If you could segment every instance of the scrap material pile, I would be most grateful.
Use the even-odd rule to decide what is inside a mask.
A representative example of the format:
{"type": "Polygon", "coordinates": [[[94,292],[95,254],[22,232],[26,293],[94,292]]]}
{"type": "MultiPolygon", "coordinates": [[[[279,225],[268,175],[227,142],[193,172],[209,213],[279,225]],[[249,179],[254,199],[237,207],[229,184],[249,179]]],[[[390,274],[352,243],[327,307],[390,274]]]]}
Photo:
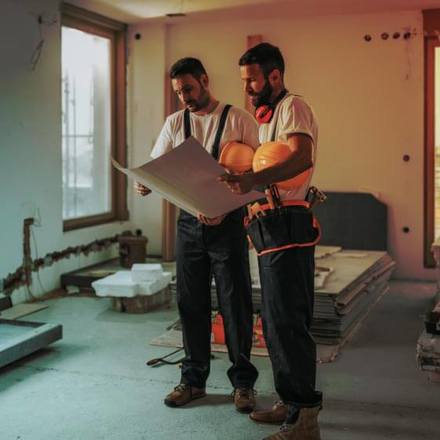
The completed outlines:
{"type": "Polygon", "coordinates": [[[362,320],[376,303],[389,289],[388,282],[395,265],[395,263],[387,253],[382,251],[364,251],[340,250],[329,254],[322,253],[322,257],[316,259],[316,268],[322,267],[330,269],[330,273],[324,285],[315,287],[315,306],[312,327],[312,332],[317,343],[326,344],[341,343],[362,320]]]}
{"type": "Polygon", "coordinates": [[[437,279],[437,293],[430,308],[425,317],[425,328],[417,341],[416,354],[418,364],[421,370],[429,373],[429,379],[435,382],[440,382],[440,237],[432,245],[432,253],[436,263],[437,279]]]}
{"type": "Polygon", "coordinates": [[[432,374],[431,378],[436,381],[440,380],[440,294],[437,294],[437,298],[433,310],[427,313],[425,321],[425,328],[418,340],[416,351],[418,364],[421,370],[426,371],[432,374]]]}

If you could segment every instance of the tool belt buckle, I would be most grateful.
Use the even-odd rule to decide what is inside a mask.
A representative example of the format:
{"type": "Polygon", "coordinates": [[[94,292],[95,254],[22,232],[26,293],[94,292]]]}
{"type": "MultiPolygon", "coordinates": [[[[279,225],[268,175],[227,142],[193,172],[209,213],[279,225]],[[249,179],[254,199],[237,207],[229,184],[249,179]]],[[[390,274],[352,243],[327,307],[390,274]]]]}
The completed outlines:
{"type": "Polygon", "coordinates": [[[311,208],[316,205],[316,204],[325,202],[327,198],[326,194],[321,191],[316,187],[315,186],[311,186],[308,191],[306,198],[306,201],[308,201],[310,205],[310,209],[311,208]]]}

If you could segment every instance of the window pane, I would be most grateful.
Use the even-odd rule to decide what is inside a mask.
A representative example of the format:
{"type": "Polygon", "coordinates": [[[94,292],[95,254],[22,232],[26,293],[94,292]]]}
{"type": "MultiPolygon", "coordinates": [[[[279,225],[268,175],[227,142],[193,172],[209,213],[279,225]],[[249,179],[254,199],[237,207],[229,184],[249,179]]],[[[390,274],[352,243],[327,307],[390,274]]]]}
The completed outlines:
{"type": "Polygon", "coordinates": [[[435,91],[434,136],[435,158],[435,199],[435,233],[434,237],[440,237],[440,47],[435,47],[435,63],[434,86],[435,91]]]}
{"type": "Polygon", "coordinates": [[[109,160],[111,143],[111,40],[68,27],[62,27],[62,155],[63,177],[63,220],[111,212],[111,169],[109,160]]]}

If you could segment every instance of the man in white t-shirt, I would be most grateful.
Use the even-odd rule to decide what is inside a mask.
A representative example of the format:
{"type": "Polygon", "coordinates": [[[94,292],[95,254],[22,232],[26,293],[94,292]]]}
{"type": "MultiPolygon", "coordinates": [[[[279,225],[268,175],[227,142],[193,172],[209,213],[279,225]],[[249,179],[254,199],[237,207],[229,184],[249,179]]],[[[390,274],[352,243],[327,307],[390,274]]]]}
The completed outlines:
{"type": "MultiPolygon", "coordinates": [[[[201,215],[196,217],[184,211],[180,212],[177,227],[176,254],[177,286],[177,303],[182,326],[184,347],[186,356],[182,364],[180,384],[165,398],[165,404],[172,407],[180,407],[194,399],[206,396],[205,387],[210,369],[211,317],[211,279],[214,275],[217,292],[219,308],[223,318],[226,344],[232,365],[228,370],[228,376],[234,389],[233,394],[236,409],[242,413],[254,410],[255,402],[253,387],[259,373],[250,361],[250,354],[252,342],[252,324],[253,320],[247,238],[243,223],[245,209],[241,208],[226,215],[215,218],[207,218],[201,215]]],[[[237,141],[258,148],[258,126],[252,115],[245,111],[219,102],[210,94],[208,77],[201,62],[194,58],[185,58],[176,62],[169,71],[174,91],[186,109],[176,112],[168,117],[150,155],[155,158],[165,154],[191,136],[197,139],[216,160],[222,148],[228,141],[237,141]]],[[[136,183],[137,192],[145,196],[150,190],[136,183]]]]}
{"type": "Polygon", "coordinates": [[[322,402],[322,393],[315,390],[316,372],[316,345],[310,333],[314,300],[314,246],[319,239],[319,231],[308,204],[305,200],[315,163],[318,129],[313,111],[301,97],[288,93],[283,83],[284,60],[278,48],[268,43],[262,43],[244,53],[239,62],[241,75],[246,90],[256,108],[256,117],[260,124],[260,140],[262,144],[273,141],[281,141],[289,146],[291,152],[287,159],[275,165],[257,172],[240,175],[225,175],[220,178],[236,193],[245,193],[257,186],[272,186],[277,182],[285,181],[308,171],[302,184],[283,191],[269,193],[268,204],[264,206],[264,215],[247,220],[247,231],[257,250],[261,282],[263,329],[273,369],[275,387],[281,399],[269,410],[251,412],[250,417],[253,421],[282,424],[281,430],[266,439],[275,440],[320,440],[320,434],[317,418],[322,402]]]}

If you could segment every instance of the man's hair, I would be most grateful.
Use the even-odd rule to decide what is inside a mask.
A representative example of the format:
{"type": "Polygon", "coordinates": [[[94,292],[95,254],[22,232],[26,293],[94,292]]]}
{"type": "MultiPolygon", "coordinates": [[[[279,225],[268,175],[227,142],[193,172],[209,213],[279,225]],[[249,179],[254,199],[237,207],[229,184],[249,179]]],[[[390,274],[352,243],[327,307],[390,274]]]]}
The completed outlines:
{"type": "Polygon", "coordinates": [[[239,60],[239,65],[241,66],[254,64],[258,64],[261,68],[266,78],[274,69],[278,69],[283,77],[285,66],[283,57],[279,48],[268,43],[264,42],[246,51],[239,60]]]}
{"type": "Polygon", "coordinates": [[[179,60],[173,64],[170,70],[170,78],[173,79],[177,77],[182,75],[189,74],[198,80],[200,80],[201,75],[205,74],[206,76],[206,71],[203,65],[200,60],[195,58],[187,57],[179,60]]]}

